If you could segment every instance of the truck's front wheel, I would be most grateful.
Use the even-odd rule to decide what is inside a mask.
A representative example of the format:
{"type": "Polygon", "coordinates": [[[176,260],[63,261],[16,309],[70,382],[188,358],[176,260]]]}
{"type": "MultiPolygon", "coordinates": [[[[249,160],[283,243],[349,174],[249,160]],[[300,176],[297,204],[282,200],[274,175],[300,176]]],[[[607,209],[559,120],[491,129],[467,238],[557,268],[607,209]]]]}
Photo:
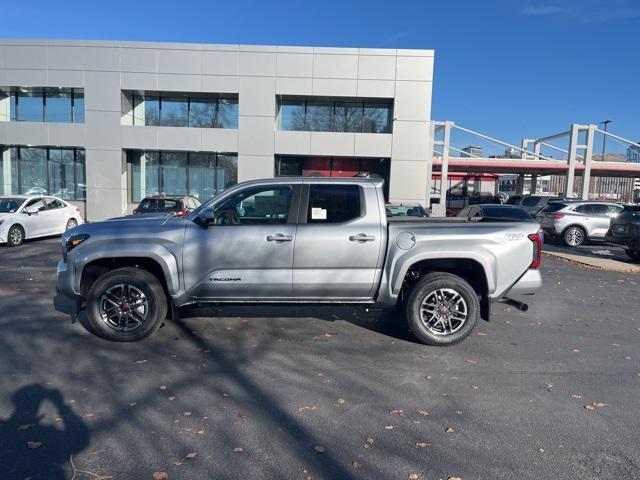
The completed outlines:
{"type": "Polygon", "coordinates": [[[476,293],[469,283],[457,275],[446,273],[435,272],[426,275],[417,282],[411,290],[407,300],[405,312],[409,328],[419,340],[426,344],[436,346],[448,346],[461,342],[471,333],[477,321],[480,310],[480,304],[476,293]]]}
{"type": "Polygon", "coordinates": [[[135,341],[146,337],[155,331],[163,322],[167,313],[167,300],[162,286],[158,279],[149,272],[137,268],[127,267],[111,271],[98,278],[89,290],[87,298],[87,318],[95,333],[106,339],[114,341],[135,341]]]}

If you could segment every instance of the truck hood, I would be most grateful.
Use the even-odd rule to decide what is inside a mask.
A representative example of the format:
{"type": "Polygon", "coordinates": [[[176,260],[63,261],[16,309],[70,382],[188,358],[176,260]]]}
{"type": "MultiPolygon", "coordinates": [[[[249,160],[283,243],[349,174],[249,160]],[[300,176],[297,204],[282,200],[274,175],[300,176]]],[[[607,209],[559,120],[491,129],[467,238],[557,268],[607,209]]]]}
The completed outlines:
{"type": "Polygon", "coordinates": [[[186,225],[192,221],[181,217],[165,216],[159,217],[155,216],[141,217],[121,217],[99,222],[86,223],[72,229],[64,235],[64,241],[71,235],[88,234],[90,243],[101,240],[112,242],[118,241],[127,242],[133,241],[154,242],[160,242],[164,240],[177,241],[182,237],[186,225]]]}

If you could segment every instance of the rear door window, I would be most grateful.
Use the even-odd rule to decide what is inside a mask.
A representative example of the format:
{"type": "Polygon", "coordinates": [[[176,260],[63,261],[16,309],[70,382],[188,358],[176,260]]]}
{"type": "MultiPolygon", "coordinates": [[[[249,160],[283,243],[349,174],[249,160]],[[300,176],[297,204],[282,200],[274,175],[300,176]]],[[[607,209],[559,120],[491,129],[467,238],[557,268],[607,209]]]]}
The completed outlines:
{"type": "Polygon", "coordinates": [[[607,216],[609,213],[609,207],[608,205],[600,204],[592,204],[591,206],[590,204],[591,210],[591,214],[601,216],[607,216]]]}
{"type": "Polygon", "coordinates": [[[307,217],[307,223],[343,223],[357,218],[362,215],[362,211],[360,193],[360,187],[356,185],[331,185],[311,184],[309,191],[309,199],[307,217]]]}

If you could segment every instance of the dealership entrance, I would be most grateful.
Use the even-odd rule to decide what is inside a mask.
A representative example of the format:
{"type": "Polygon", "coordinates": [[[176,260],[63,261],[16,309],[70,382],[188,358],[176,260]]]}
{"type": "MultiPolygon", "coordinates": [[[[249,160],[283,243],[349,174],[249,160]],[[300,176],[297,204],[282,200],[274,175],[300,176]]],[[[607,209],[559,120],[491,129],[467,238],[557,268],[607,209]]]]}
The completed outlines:
{"type": "Polygon", "coordinates": [[[275,176],[307,176],[340,177],[352,177],[359,173],[366,173],[372,175],[377,175],[384,179],[384,194],[386,199],[388,199],[390,164],[390,158],[342,157],[312,156],[276,156],[276,167],[275,176]]]}

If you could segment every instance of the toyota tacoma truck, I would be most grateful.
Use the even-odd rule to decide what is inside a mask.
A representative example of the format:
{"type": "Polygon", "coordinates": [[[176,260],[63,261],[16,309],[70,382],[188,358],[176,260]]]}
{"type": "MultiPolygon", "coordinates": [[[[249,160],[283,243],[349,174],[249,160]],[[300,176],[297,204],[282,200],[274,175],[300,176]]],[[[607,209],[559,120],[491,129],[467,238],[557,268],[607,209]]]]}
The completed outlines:
{"type": "Polygon", "coordinates": [[[538,225],[527,222],[497,222],[456,218],[413,219],[409,217],[386,218],[383,180],[362,175],[351,178],[285,177],[245,182],[228,189],[184,217],[121,218],[78,226],[63,234],[62,257],[57,269],[57,292],[76,301],[75,314],[85,309],[89,326],[98,336],[115,341],[135,341],[151,335],[168,317],[178,318],[178,308],[189,304],[222,303],[358,304],[374,308],[397,309],[417,338],[428,345],[451,345],[466,339],[480,318],[489,319],[491,302],[500,301],[525,311],[527,305],[512,297],[533,294],[541,285],[540,265],[542,241],[538,225]]]}

